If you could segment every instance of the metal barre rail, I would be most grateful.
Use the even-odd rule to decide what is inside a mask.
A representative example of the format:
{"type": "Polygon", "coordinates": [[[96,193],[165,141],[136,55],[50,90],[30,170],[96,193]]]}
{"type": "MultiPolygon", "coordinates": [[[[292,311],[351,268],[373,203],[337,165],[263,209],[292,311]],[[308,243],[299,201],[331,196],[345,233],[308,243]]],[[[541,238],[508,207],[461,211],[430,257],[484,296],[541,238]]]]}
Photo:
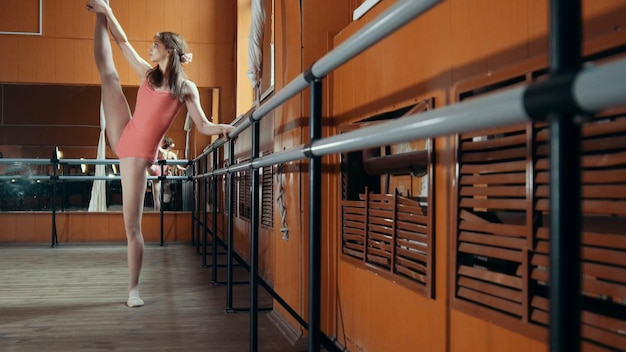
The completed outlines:
{"type": "MultiPolygon", "coordinates": [[[[76,180],[80,181],[89,180],[121,180],[121,177],[116,175],[106,176],[71,175],[61,176],[39,175],[24,176],[20,175],[0,175],[0,180],[59,180],[63,181],[76,180]]],[[[191,176],[147,176],[147,180],[180,180],[184,181],[191,180],[191,176]]]]}
{"type": "MultiPolygon", "coordinates": [[[[358,31],[337,47],[312,64],[309,70],[300,74],[270,98],[250,115],[248,119],[242,119],[242,123],[235,128],[229,135],[230,138],[235,138],[252,124],[253,120],[258,121],[279,106],[295,95],[307,88],[312,77],[323,78],[330,72],[339,67],[370,47],[399,29],[443,0],[400,0],[358,31]]],[[[217,148],[225,143],[225,138],[220,138],[203,151],[199,158],[217,148]]]]}
{"type": "MultiPolygon", "coordinates": [[[[526,94],[533,85],[527,85],[487,96],[425,112],[373,126],[366,127],[315,141],[309,145],[301,145],[285,151],[278,152],[239,164],[215,170],[199,176],[221,175],[250,168],[257,168],[305,159],[307,152],[317,157],[337,153],[354,151],[384,145],[502,126],[528,121],[532,118],[525,108],[526,94]]],[[[585,111],[592,112],[626,105],[626,67],[626,58],[606,65],[587,67],[575,76],[571,89],[573,97],[580,108],[585,111]]]]}
{"type": "MultiPolygon", "coordinates": [[[[17,164],[40,165],[92,165],[112,164],[119,165],[120,161],[119,159],[59,159],[55,161],[48,159],[26,158],[0,158],[0,164],[17,164]]],[[[172,160],[159,159],[155,161],[155,165],[187,165],[192,164],[193,160],[182,159],[172,160]]]]}

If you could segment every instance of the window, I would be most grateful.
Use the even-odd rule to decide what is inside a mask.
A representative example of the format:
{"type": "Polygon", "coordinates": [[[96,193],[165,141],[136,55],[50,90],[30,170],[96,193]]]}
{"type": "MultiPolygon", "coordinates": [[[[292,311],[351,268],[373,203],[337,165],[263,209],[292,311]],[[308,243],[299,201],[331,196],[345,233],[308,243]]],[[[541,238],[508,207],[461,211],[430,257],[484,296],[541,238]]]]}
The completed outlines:
{"type": "MultiPolygon", "coordinates": [[[[545,338],[549,317],[549,216],[549,129],[547,123],[529,123],[474,133],[459,134],[457,146],[456,207],[453,267],[454,308],[493,322],[537,339],[545,338]]],[[[624,278],[626,267],[626,161],[626,112],[600,115],[583,125],[582,224],[582,334],[584,350],[622,350],[626,348],[623,336],[626,312],[626,282],[624,278]]],[[[539,77],[533,73],[520,75],[515,79],[501,79],[499,87],[509,86],[539,77]]],[[[482,83],[459,93],[460,100],[489,90],[482,83]]]]}
{"type": "MultiPolygon", "coordinates": [[[[274,181],[273,183],[274,175],[274,166],[269,166],[261,169],[261,177],[262,181],[261,188],[261,225],[273,228],[274,219],[274,181]]],[[[267,152],[263,155],[267,155],[270,153],[267,152]]]]}
{"type": "MultiPolygon", "coordinates": [[[[238,213],[239,217],[249,220],[251,219],[251,193],[252,185],[251,180],[252,170],[247,169],[239,172],[237,176],[238,192],[238,213]]],[[[244,162],[248,160],[240,160],[240,162],[244,162]]]]}
{"type": "MultiPolygon", "coordinates": [[[[342,259],[351,261],[429,297],[433,297],[433,256],[432,245],[433,227],[432,178],[433,174],[432,155],[433,140],[424,140],[356,152],[341,154],[342,193],[342,259]]],[[[412,106],[373,117],[356,124],[344,127],[343,131],[377,123],[390,119],[411,115],[431,109],[433,105],[433,99],[429,99],[412,106]]]]}

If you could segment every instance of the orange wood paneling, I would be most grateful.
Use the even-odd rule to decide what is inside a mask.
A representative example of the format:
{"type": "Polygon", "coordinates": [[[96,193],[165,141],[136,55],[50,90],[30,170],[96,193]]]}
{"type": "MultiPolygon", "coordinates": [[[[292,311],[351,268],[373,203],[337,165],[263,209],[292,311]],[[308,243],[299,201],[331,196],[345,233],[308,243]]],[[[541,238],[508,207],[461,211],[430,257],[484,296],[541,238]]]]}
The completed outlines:
{"type": "MultiPolygon", "coordinates": [[[[513,4],[491,0],[473,1],[453,0],[444,2],[336,71],[333,76],[333,115],[337,124],[353,121],[387,111],[416,97],[435,96],[436,106],[440,107],[449,103],[450,91],[456,81],[475,75],[487,75],[493,70],[518,63],[547,52],[547,1],[524,1],[513,4]]],[[[448,238],[450,231],[452,176],[454,172],[453,137],[443,137],[436,140],[436,215],[435,300],[422,302],[419,298],[408,303],[400,301],[401,289],[379,287],[379,278],[372,274],[351,268],[349,264],[340,262],[337,336],[352,350],[442,350],[465,351],[488,350],[541,351],[546,349],[543,337],[539,336],[534,340],[493,325],[487,321],[467,317],[455,312],[450,316],[446,307],[450,288],[448,238]],[[390,347],[387,342],[394,340],[388,337],[403,326],[413,326],[416,338],[411,345],[390,347]],[[389,312],[400,307],[410,310],[416,308],[419,312],[403,320],[399,319],[387,325],[371,321],[385,318],[389,312]],[[421,326],[424,309],[436,312],[429,326],[421,326]],[[386,292],[386,299],[371,300],[379,289],[386,292]],[[359,294],[355,293],[354,287],[367,287],[359,294]],[[475,338],[470,346],[465,346],[464,341],[475,338]],[[448,328],[449,336],[443,333],[448,328]]],[[[624,15],[626,1],[599,2],[585,1],[585,37],[589,39],[612,35],[622,26],[624,15]]],[[[383,1],[356,23],[351,24],[336,36],[336,46],[394,2],[383,1]]]]}
{"type": "Polygon", "coordinates": [[[545,344],[530,338],[515,333],[498,326],[487,323],[479,319],[453,310],[450,314],[450,321],[451,329],[454,333],[454,339],[450,351],[453,352],[476,351],[497,351],[526,352],[531,351],[536,352],[549,351],[548,346],[545,344]]]}
{"type": "Polygon", "coordinates": [[[5,0],[0,3],[0,31],[5,32],[22,32],[37,33],[39,29],[39,0],[5,0]]]}
{"type": "MultiPolygon", "coordinates": [[[[85,212],[56,212],[56,226],[59,243],[70,242],[126,242],[122,213],[118,212],[95,213],[85,212]]],[[[50,243],[52,234],[52,216],[50,212],[5,212],[0,214],[0,221],[5,229],[0,235],[0,243],[16,243],[33,242],[50,243]]],[[[188,242],[191,237],[191,221],[189,212],[166,212],[164,219],[164,238],[166,242],[188,242]]],[[[160,214],[156,212],[145,212],[143,218],[143,231],[145,242],[160,242],[160,214]]]]}
{"type": "Polygon", "coordinates": [[[18,63],[20,59],[18,43],[18,37],[16,36],[0,35],[0,46],[3,50],[0,50],[0,59],[2,63],[0,70],[0,81],[7,82],[14,82],[18,80],[18,63]]]}
{"type": "MultiPolygon", "coordinates": [[[[275,291],[299,314],[305,316],[304,308],[307,304],[302,292],[307,290],[303,285],[304,281],[302,261],[306,260],[303,256],[303,234],[306,230],[301,223],[300,210],[301,205],[300,194],[300,186],[299,162],[293,162],[285,165],[285,196],[284,203],[287,208],[286,219],[289,229],[289,240],[276,240],[276,266],[274,286],[275,291]]],[[[287,0],[275,0],[275,62],[276,66],[275,75],[276,92],[303,71],[301,60],[301,26],[300,17],[301,11],[299,3],[287,0]]],[[[274,126],[276,133],[274,150],[288,149],[301,144],[299,119],[302,115],[301,105],[299,97],[290,100],[274,112],[274,126]]],[[[299,324],[279,306],[275,305],[275,309],[292,327],[294,331],[300,331],[299,324]]],[[[276,227],[274,236],[283,237],[276,227]]],[[[279,217],[275,219],[275,224],[279,224],[283,221],[279,217]]]]}
{"type": "Polygon", "coordinates": [[[370,273],[341,260],[339,264],[338,281],[339,290],[338,297],[337,325],[339,341],[352,351],[368,350],[373,351],[445,351],[445,315],[444,310],[445,300],[432,301],[390,281],[370,273]]]}

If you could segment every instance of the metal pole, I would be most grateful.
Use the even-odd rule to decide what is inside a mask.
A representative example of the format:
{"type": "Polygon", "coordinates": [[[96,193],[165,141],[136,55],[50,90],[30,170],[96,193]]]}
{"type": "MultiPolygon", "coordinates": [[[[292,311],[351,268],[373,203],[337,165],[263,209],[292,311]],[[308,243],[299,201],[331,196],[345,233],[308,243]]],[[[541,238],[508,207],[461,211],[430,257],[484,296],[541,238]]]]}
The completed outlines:
{"type": "Polygon", "coordinates": [[[58,239],[56,225],[56,185],[58,176],[57,171],[58,162],[59,162],[56,151],[58,147],[54,149],[53,155],[51,161],[53,168],[53,176],[51,180],[52,184],[52,196],[51,200],[52,216],[52,230],[51,247],[55,247],[58,246],[58,239]]]}
{"type": "MultiPolygon", "coordinates": [[[[208,182],[206,176],[203,179],[204,184],[204,188],[203,190],[204,196],[202,200],[203,206],[203,242],[202,247],[203,245],[202,256],[202,267],[207,268],[207,239],[208,241],[207,234],[208,230],[207,223],[207,196],[208,192],[207,188],[208,186],[208,182]]],[[[208,170],[208,153],[204,158],[204,173],[206,174],[208,170]]]]}
{"type": "MultiPolygon", "coordinates": [[[[555,113],[548,116],[550,127],[550,215],[551,219],[550,246],[551,250],[550,263],[550,351],[575,352],[580,351],[581,333],[581,282],[580,244],[581,239],[581,127],[575,120],[575,115],[567,113],[555,113]]],[[[582,32],[580,0],[550,0],[550,64],[551,76],[573,75],[580,69],[582,32]]]]}
{"type": "Polygon", "coordinates": [[[196,175],[196,171],[197,161],[194,161],[192,167],[191,166],[192,172],[192,180],[191,178],[192,186],[192,193],[193,195],[191,211],[191,244],[194,245],[196,244],[196,216],[197,194],[197,181],[195,177],[196,175]]]}
{"type": "MultiPolygon", "coordinates": [[[[228,189],[227,193],[228,199],[228,207],[227,252],[227,297],[226,312],[233,312],[233,271],[232,265],[233,251],[234,216],[234,173],[228,173],[228,189]]],[[[229,165],[233,165],[235,160],[234,155],[234,140],[229,140],[229,165]]]]}
{"type": "MultiPolygon", "coordinates": [[[[438,4],[441,0],[406,0],[397,2],[334,49],[329,52],[312,65],[311,70],[315,77],[324,77],[329,73],[350,60],[357,55],[385,38],[438,4]]],[[[307,87],[308,79],[301,73],[276,93],[252,113],[252,120],[258,121],[279,106],[303,90],[307,87]]],[[[245,130],[252,124],[251,119],[244,119],[228,136],[235,137],[245,130]]]]}
{"type": "MultiPolygon", "coordinates": [[[[252,169],[251,182],[251,222],[250,229],[251,237],[250,292],[250,352],[257,352],[258,336],[258,284],[257,280],[258,274],[258,257],[259,241],[258,237],[259,229],[259,183],[259,169],[252,169]]],[[[253,160],[259,157],[260,141],[260,129],[259,122],[255,121],[252,125],[252,152],[251,159],[253,160]]]]}
{"type": "MultiPolygon", "coordinates": [[[[218,176],[212,176],[212,190],[211,194],[212,202],[212,242],[212,284],[216,285],[218,283],[217,276],[217,261],[218,257],[217,240],[217,215],[218,217],[217,208],[217,196],[218,176]]],[[[212,169],[214,170],[218,168],[218,153],[219,149],[215,149],[212,154],[212,169]]]]}
{"type": "Polygon", "coordinates": [[[160,189],[160,193],[159,195],[160,201],[160,246],[164,246],[164,196],[166,181],[165,183],[164,167],[164,163],[160,163],[161,174],[159,177],[159,181],[161,186],[160,189]]]}
{"type": "MultiPolygon", "coordinates": [[[[321,261],[321,193],[322,189],[321,184],[321,170],[322,168],[321,157],[309,155],[309,185],[310,189],[309,222],[309,328],[308,352],[316,352],[320,351],[320,315],[321,261]]],[[[322,112],[322,81],[315,77],[310,84],[310,143],[321,138],[322,112]]]]}

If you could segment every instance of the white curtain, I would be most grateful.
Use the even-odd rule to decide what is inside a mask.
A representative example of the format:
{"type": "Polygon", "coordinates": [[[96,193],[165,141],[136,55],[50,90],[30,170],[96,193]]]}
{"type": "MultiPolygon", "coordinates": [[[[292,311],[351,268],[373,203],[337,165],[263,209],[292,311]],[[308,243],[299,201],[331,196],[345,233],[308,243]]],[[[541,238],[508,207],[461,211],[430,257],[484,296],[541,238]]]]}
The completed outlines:
{"type": "Polygon", "coordinates": [[[185,154],[185,159],[189,159],[190,151],[190,142],[191,132],[193,125],[191,118],[188,112],[187,112],[185,121],[184,125],[184,129],[186,132],[185,154]]]}
{"type": "Polygon", "coordinates": [[[247,74],[251,82],[253,88],[256,88],[260,84],[259,79],[261,69],[262,57],[263,35],[265,20],[265,12],[263,6],[263,0],[251,0],[252,12],[252,16],[248,47],[248,60],[249,68],[247,74]]]}
{"type": "MultiPolygon", "coordinates": [[[[90,212],[107,212],[106,199],[106,180],[94,180],[92,188],[91,197],[88,210],[90,212]]],[[[106,145],[105,132],[106,122],[102,103],[100,106],[100,124],[101,128],[97,152],[97,160],[104,160],[106,157],[105,153],[106,151],[106,145]]],[[[105,165],[95,165],[95,176],[105,176],[105,165]]]]}

